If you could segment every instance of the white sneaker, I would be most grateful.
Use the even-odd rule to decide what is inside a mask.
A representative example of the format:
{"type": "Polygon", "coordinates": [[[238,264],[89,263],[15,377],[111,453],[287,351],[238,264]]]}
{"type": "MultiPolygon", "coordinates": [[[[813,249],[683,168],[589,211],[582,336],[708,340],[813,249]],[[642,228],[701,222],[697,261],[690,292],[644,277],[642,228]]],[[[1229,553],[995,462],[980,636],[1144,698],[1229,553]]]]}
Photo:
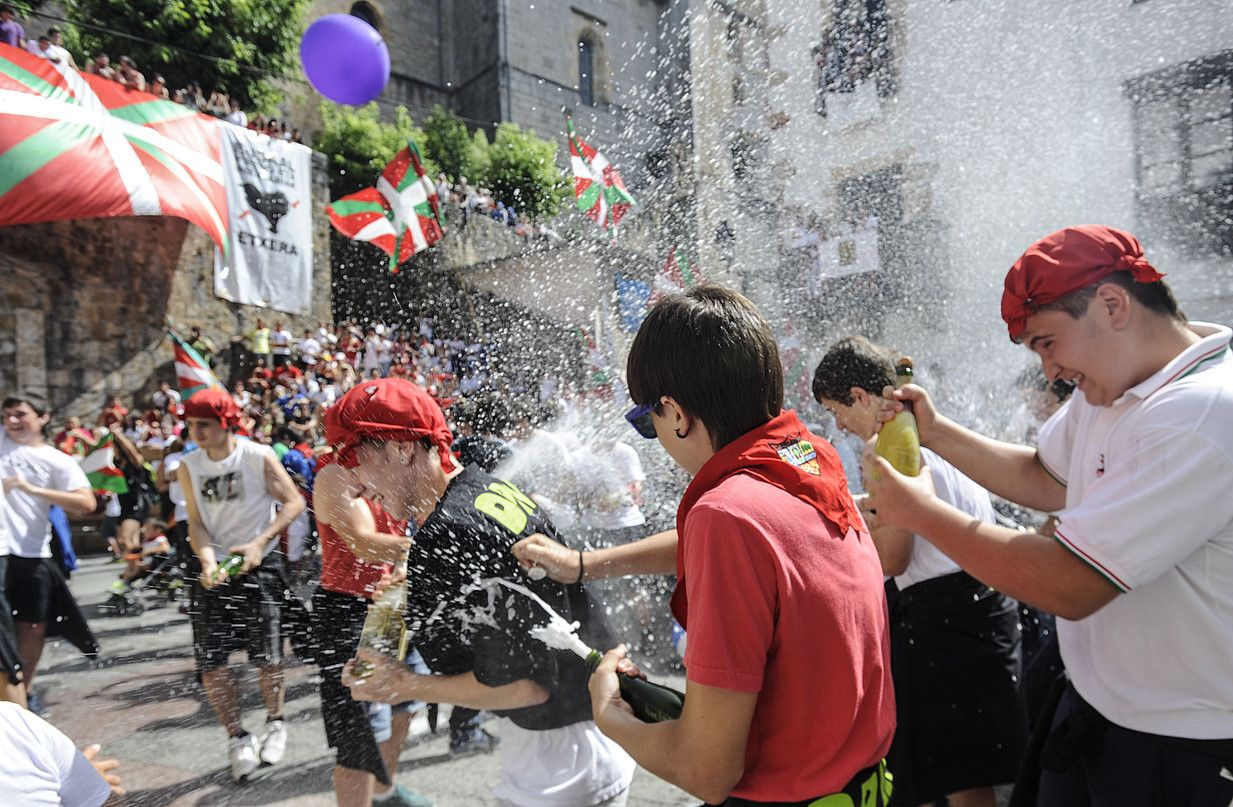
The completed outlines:
{"type": "Polygon", "coordinates": [[[229,757],[232,776],[234,781],[242,782],[259,767],[257,738],[249,734],[230,739],[229,757]]]}
{"type": "Polygon", "coordinates": [[[280,720],[268,721],[266,731],[261,740],[260,753],[260,761],[265,764],[272,765],[281,761],[285,753],[287,738],[287,733],[284,722],[280,720]]]}

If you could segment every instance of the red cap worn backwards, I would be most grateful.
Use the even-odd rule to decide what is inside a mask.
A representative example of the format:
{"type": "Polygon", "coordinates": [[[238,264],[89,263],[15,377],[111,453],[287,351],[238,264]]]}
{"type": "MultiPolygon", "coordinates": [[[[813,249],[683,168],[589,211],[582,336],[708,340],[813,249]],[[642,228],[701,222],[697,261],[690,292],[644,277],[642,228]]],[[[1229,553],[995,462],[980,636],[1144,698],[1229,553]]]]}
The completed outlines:
{"type": "Polygon", "coordinates": [[[453,439],[440,406],[426,391],[407,379],[386,378],[366,381],[354,387],[326,412],[325,423],[328,442],[339,447],[338,460],[344,467],[356,467],[355,448],[364,440],[411,442],[427,437],[437,446],[443,469],[448,473],[456,467],[451,449],[453,439]]]}
{"type": "Polygon", "coordinates": [[[1007,324],[1011,340],[1018,343],[1026,326],[1027,319],[1046,305],[1097,282],[1117,271],[1129,271],[1137,282],[1146,283],[1160,281],[1164,276],[1144,259],[1142,246],[1131,233],[1102,225],[1080,225],[1061,229],[1036,242],[1019,258],[1006,275],[1001,305],[1002,317],[1007,324]]]}
{"type": "Polygon", "coordinates": [[[191,418],[210,419],[219,421],[223,428],[231,428],[239,425],[242,414],[240,409],[230,394],[219,388],[210,387],[200,390],[182,403],[185,417],[191,418]]]}

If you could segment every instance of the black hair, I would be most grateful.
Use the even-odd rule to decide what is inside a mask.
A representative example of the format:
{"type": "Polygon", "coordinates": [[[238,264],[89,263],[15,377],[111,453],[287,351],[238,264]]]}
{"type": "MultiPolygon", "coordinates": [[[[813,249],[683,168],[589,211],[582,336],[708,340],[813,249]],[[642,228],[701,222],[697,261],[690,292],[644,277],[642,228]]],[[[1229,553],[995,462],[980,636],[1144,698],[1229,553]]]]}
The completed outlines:
{"type": "Polygon", "coordinates": [[[17,406],[23,403],[27,404],[39,417],[49,414],[51,410],[46,398],[41,394],[27,390],[23,390],[12,394],[5,398],[0,406],[5,409],[17,406]]]}
{"type": "Polygon", "coordinates": [[[1117,271],[1097,282],[1063,296],[1056,300],[1041,306],[1039,310],[1056,310],[1065,312],[1075,319],[1081,318],[1087,311],[1100,286],[1109,283],[1116,285],[1126,290],[1133,299],[1153,313],[1185,324],[1187,320],[1170,288],[1163,280],[1146,283],[1137,281],[1129,271],[1117,271]]]}
{"type": "Polygon", "coordinates": [[[850,336],[840,340],[828,350],[815,370],[812,383],[812,392],[816,400],[831,400],[846,406],[854,404],[853,387],[860,388],[873,395],[880,396],[885,386],[896,384],[895,364],[890,353],[862,336],[850,336]]]}
{"type": "Polygon", "coordinates": [[[750,300],[733,290],[717,285],[704,284],[667,297],[653,307],[642,324],[631,347],[627,363],[628,388],[635,404],[657,403],[662,396],[672,397],[689,413],[701,419],[710,434],[715,451],[780,414],[783,407],[783,371],[776,342],[769,325],[750,300]]]}

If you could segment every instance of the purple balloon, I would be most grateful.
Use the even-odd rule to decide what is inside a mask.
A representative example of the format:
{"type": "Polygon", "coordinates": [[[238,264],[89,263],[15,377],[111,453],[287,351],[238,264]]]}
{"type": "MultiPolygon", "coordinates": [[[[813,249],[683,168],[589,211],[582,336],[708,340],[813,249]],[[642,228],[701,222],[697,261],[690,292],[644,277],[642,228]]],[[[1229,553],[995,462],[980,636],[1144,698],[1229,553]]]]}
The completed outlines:
{"type": "Polygon", "coordinates": [[[320,94],[338,103],[359,106],[378,98],[387,83],[390,73],[390,58],[386,45],[377,31],[365,21],[348,14],[328,14],[314,21],[305,32],[301,40],[300,53],[305,74],[312,85],[320,94]]]}

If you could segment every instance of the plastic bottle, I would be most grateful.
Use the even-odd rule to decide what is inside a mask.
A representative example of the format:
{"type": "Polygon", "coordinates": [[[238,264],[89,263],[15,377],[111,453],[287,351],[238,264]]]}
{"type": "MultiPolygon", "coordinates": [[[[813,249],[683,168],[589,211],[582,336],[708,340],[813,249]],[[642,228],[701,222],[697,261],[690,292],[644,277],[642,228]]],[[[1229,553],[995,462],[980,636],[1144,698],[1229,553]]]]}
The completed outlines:
{"type": "MultiPolygon", "coordinates": [[[[900,412],[890,421],[882,425],[875,447],[875,453],[887,460],[896,470],[908,476],[919,476],[921,468],[920,440],[917,426],[910,402],[904,402],[904,410],[900,412]]],[[[896,387],[900,388],[913,381],[913,365],[910,357],[901,357],[897,363],[896,370],[896,387]]]]}

